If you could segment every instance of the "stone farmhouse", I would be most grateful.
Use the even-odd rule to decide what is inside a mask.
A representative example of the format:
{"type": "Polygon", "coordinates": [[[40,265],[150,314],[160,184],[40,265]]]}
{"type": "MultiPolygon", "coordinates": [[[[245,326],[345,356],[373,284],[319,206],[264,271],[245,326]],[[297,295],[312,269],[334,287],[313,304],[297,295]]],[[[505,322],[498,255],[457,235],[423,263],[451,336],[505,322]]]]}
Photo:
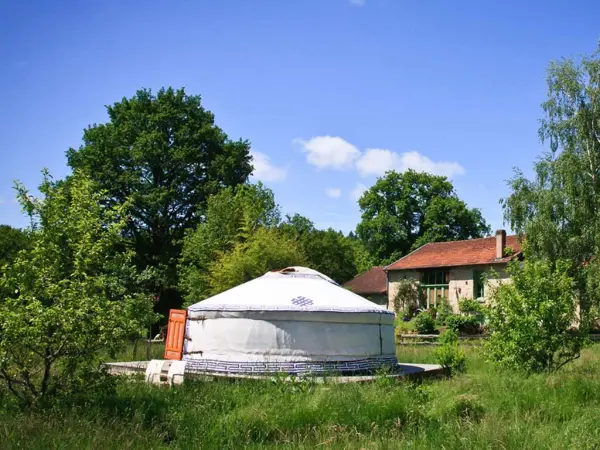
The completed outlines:
{"type": "Polygon", "coordinates": [[[512,259],[521,258],[521,244],[516,235],[507,236],[505,230],[498,230],[493,237],[450,242],[429,243],[417,249],[384,268],[387,275],[388,308],[393,309],[393,301],[399,284],[402,280],[411,279],[416,280],[424,290],[427,308],[435,306],[441,301],[445,301],[457,312],[459,299],[475,299],[484,303],[490,286],[508,280],[506,266],[512,259]]]}

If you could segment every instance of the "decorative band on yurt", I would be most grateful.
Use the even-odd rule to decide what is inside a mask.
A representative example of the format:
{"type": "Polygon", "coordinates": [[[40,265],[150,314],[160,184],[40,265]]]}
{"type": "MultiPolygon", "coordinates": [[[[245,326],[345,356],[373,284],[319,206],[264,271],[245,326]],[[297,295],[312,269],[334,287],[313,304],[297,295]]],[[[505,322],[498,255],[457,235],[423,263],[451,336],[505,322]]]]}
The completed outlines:
{"type": "Polygon", "coordinates": [[[279,373],[285,373],[293,375],[326,374],[339,374],[374,371],[383,367],[395,368],[398,363],[397,358],[387,356],[348,361],[327,361],[317,362],[313,361],[299,362],[282,361],[278,362],[246,362],[226,361],[207,359],[187,359],[185,372],[198,373],[242,374],[253,375],[261,375],[279,373]]]}

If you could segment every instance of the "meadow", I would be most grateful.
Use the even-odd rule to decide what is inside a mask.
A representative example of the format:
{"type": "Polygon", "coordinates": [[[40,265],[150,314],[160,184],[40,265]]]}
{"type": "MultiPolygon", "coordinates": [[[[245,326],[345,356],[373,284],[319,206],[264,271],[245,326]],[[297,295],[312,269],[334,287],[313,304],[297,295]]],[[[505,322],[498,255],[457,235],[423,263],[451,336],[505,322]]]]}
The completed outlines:
{"type": "MultiPolygon", "coordinates": [[[[0,448],[46,449],[50,448],[155,449],[167,448],[198,449],[248,448],[399,449],[481,449],[485,448],[530,449],[591,449],[600,447],[600,345],[593,345],[585,350],[580,359],[555,374],[530,376],[498,369],[485,361],[479,347],[465,348],[468,358],[467,372],[449,379],[428,380],[421,383],[397,382],[381,377],[374,383],[363,385],[314,384],[308,381],[298,383],[245,381],[193,382],[174,388],[152,387],[139,382],[118,380],[116,394],[97,393],[81,398],[60,399],[55,404],[34,410],[23,411],[13,404],[5,392],[0,394],[0,448]]],[[[401,361],[434,362],[433,348],[425,346],[399,346],[398,355],[401,361]]]]}

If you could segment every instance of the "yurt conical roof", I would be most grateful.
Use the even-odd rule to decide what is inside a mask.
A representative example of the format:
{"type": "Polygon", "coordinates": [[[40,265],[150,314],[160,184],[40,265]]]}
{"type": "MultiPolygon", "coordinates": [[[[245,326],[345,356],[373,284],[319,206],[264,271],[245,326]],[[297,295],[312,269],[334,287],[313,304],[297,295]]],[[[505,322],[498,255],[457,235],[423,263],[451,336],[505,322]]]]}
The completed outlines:
{"type": "Polygon", "coordinates": [[[343,288],[330,278],[315,270],[302,267],[290,267],[277,271],[270,272],[260,277],[223,292],[189,307],[188,311],[261,311],[296,311],[369,312],[394,316],[391,311],[343,288]]]}
{"type": "Polygon", "coordinates": [[[186,371],[257,374],[276,372],[300,373],[329,371],[338,373],[362,371],[397,364],[393,329],[394,314],[385,308],[342,288],[327,276],[308,268],[292,267],[269,273],[189,307],[183,358],[187,361],[186,371]]]}

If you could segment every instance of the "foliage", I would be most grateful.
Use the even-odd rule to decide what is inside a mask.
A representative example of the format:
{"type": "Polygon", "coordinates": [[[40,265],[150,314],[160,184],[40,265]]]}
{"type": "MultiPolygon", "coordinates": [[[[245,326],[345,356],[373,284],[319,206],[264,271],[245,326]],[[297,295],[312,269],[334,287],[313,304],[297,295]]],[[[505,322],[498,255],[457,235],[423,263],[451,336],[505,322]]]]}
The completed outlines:
{"type": "Polygon", "coordinates": [[[76,173],[67,183],[54,183],[46,173],[39,189],[44,199],[32,199],[23,186],[17,185],[22,205],[30,216],[33,226],[29,233],[29,246],[19,254],[0,280],[3,290],[16,294],[0,300],[0,382],[5,384],[12,393],[25,403],[36,402],[60,391],[74,392],[80,389],[90,389],[102,378],[94,359],[101,351],[108,352],[115,350],[129,337],[140,333],[153,319],[152,304],[147,297],[136,293],[139,282],[136,270],[131,264],[132,254],[127,252],[114,252],[122,240],[121,235],[126,226],[127,203],[106,208],[101,205],[103,195],[88,178],[76,173]]]}
{"type": "Polygon", "coordinates": [[[414,320],[415,324],[415,327],[419,334],[432,334],[435,330],[435,321],[431,314],[427,312],[421,312],[416,316],[414,320]]]}
{"type": "Polygon", "coordinates": [[[347,240],[352,247],[354,251],[354,265],[356,270],[356,274],[364,273],[372,268],[377,265],[377,262],[368,251],[363,242],[354,235],[351,231],[347,237],[347,240]]]}
{"type": "MultiPolygon", "coordinates": [[[[407,304],[407,305],[402,308],[401,310],[397,310],[395,309],[395,313],[400,315],[401,314],[403,318],[412,319],[414,316],[416,312],[414,305],[407,304]]],[[[396,309],[396,304],[394,304],[394,309],[395,307],[396,309]]]]}
{"type": "Polygon", "coordinates": [[[439,302],[438,303],[436,318],[436,322],[440,325],[446,324],[445,323],[447,318],[453,314],[452,308],[450,306],[447,301],[443,300],[439,302]]]}
{"type": "Polygon", "coordinates": [[[254,231],[249,239],[236,245],[231,251],[221,254],[215,262],[208,267],[208,278],[209,294],[214,295],[260,276],[269,271],[296,265],[306,265],[305,257],[296,241],[284,235],[277,229],[268,229],[263,227],[254,231]]]}
{"type": "MultiPolygon", "coordinates": [[[[284,261],[291,261],[286,265],[295,264],[306,265],[325,274],[340,283],[347,281],[357,274],[356,259],[360,254],[361,244],[333,230],[317,230],[312,222],[299,214],[287,216],[285,221],[281,221],[280,211],[271,190],[259,183],[255,185],[247,184],[232,188],[227,188],[208,199],[205,220],[185,238],[182,254],[179,265],[180,279],[180,287],[185,294],[187,303],[198,301],[208,297],[215,289],[211,285],[216,270],[220,273],[222,269],[216,269],[215,262],[220,259],[230,262],[224,255],[230,252],[238,251],[236,258],[249,257],[247,243],[255,238],[255,233],[260,229],[276,239],[281,247],[278,258],[274,252],[269,257],[274,259],[272,263],[265,262],[262,266],[277,269],[285,266],[284,261]]],[[[230,280],[248,280],[247,274],[241,277],[234,277],[230,280]]],[[[234,281],[222,283],[218,281],[219,286],[229,285],[234,281]]],[[[252,262],[254,268],[262,267],[255,264],[259,260],[252,262]]],[[[270,245],[269,250],[275,252],[276,248],[270,245]]],[[[252,245],[263,245],[263,240],[252,245]]],[[[250,270],[257,276],[263,274],[250,270]]],[[[257,253],[251,258],[260,258],[257,253]]],[[[251,264],[248,260],[243,264],[251,264]]]]}
{"type": "Polygon", "coordinates": [[[585,323],[580,323],[579,329],[573,328],[577,318],[574,291],[574,280],[569,275],[570,262],[559,261],[554,265],[547,261],[526,260],[522,266],[517,262],[510,263],[508,270],[513,282],[500,285],[492,294],[491,303],[488,313],[489,318],[490,338],[488,342],[488,351],[491,359],[503,365],[528,371],[554,371],[578,357],[585,342],[586,328],[585,323]]]}
{"type": "Polygon", "coordinates": [[[404,312],[404,313],[409,312],[408,317],[412,317],[415,309],[423,302],[423,292],[416,280],[410,279],[399,280],[397,284],[396,293],[393,299],[393,304],[394,312],[398,315],[404,312]]]}
{"type": "MultiPolygon", "coordinates": [[[[594,376],[600,369],[600,345],[585,349],[580,360],[557,373],[525,377],[513,371],[498,370],[482,358],[479,349],[472,347],[462,349],[467,356],[468,375],[458,374],[450,379],[425,380],[419,384],[398,382],[390,386],[384,383],[319,384],[309,389],[283,389],[276,383],[251,380],[216,380],[208,383],[191,381],[172,389],[158,389],[145,383],[119,380],[116,392],[106,395],[89,395],[79,401],[60,401],[48,409],[19,410],[0,392],[0,440],[3,448],[46,449],[50,448],[163,449],[195,448],[312,449],[318,448],[345,449],[375,448],[386,449],[404,448],[419,449],[441,448],[449,450],[503,448],[541,450],[590,450],[598,441],[598,429],[600,377],[594,376]]],[[[432,346],[398,346],[398,356],[402,361],[434,363],[437,349],[432,346]]]]}
{"type": "Polygon", "coordinates": [[[299,243],[310,267],[328,276],[337,282],[341,284],[353,278],[358,272],[355,260],[357,250],[355,245],[350,242],[341,232],[337,232],[330,228],[327,230],[316,230],[309,233],[300,238],[299,243]]]}
{"type": "Polygon", "coordinates": [[[477,334],[480,330],[481,324],[481,320],[477,316],[471,315],[464,315],[452,314],[446,317],[444,324],[447,328],[454,331],[467,334],[477,334]]]}
{"type": "Polygon", "coordinates": [[[2,274],[4,266],[13,262],[19,251],[25,249],[28,243],[28,239],[27,234],[23,230],[6,225],[0,225],[0,274],[2,274]]]}
{"type": "Polygon", "coordinates": [[[312,221],[298,214],[291,216],[286,216],[286,220],[280,226],[282,232],[297,239],[306,257],[309,267],[323,273],[341,284],[351,279],[358,274],[371,269],[373,265],[371,259],[360,241],[354,238],[345,236],[341,233],[330,228],[326,230],[317,230],[312,221]]]}
{"type": "Polygon", "coordinates": [[[451,329],[448,329],[440,335],[439,341],[440,345],[437,349],[435,354],[437,363],[448,370],[452,373],[457,373],[464,372],[466,368],[466,356],[463,351],[460,351],[458,335],[456,331],[451,329]]]}
{"type": "Polygon", "coordinates": [[[579,60],[566,59],[551,63],[548,70],[548,97],[543,106],[545,117],[542,121],[539,134],[542,141],[549,144],[549,150],[534,164],[534,176],[530,180],[518,169],[509,183],[511,195],[502,201],[506,221],[519,233],[526,235],[525,258],[555,262],[560,260],[571,262],[568,273],[575,281],[575,293],[580,302],[584,317],[591,305],[600,304],[600,262],[597,258],[600,242],[600,144],[599,138],[600,110],[598,103],[600,96],[600,50],[579,60]]]}
{"type": "Polygon", "coordinates": [[[429,242],[448,241],[482,237],[490,233],[490,229],[478,209],[469,209],[465,203],[458,198],[451,182],[445,177],[415,172],[411,170],[402,173],[391,171],[377,181],[358,201],[361,212],[361,221],[357,227],[357,234],[371,255],[380,263],[390,263],[411,251],[429,242]]]}
{"type": "Polygon", "coordinates": [[[481,304],[476,300],[465,298],[459,300],[459,312],[467,314],[479,314],[483,313],[483,308],[481,304]]]}
{"type": "Polygon", "coordinates": [[[128,223],[127,234],[135,246],[137,266],[141,269],[148,267],[156,268],[152,290],[162,296],[158,306],[162,312],[178,305],[176,263],[181,251],[181,242],[186,231],[201,222],[207,199],[225,187],[237,185],[246,181],[252,170],[249,142],[240,140],[232,141],[214,122],[214,115],[202,106],[200,97],[187,95],[183,90],[168,88],[154,94],[149,90],[140,90],[130,99],[125,98],[107,108],[109,122],[88,127],[84,132],[82,146],[78,149],[69,149],[67,153],[69,167],[86,172],[108,195],[106,203],[110,207],[132,201],[131,219],[128,223]]]}
{"type": "Polygon", "coordinates": [[[206,220],[186,236],[179,265],[180,289],[184,292],[187,303],[200,301],[208,297],[211,290],[209,286],[210,280],[209,270],[211,265],[223,254],[233,250],[237,246],[247,241],[258,229],[263,228],[269,229],[278,226],[280,221],[280,212],[272,191],[259,183],[226,188],[208,199],[206,210],[206,220]]]}
{"type": "Polygon", "coordinates": [[[503,250],[503,256],[505,257],[509,257],[514,255],[515,253],[515,251],[513,247],[511,246],[505,246],[503,250]]]}
{"type": "Polygon", "coordinates": [[[309,219],[297,213],[293,215],[286,215],[285,220],[281,223],[280,228],[284,233],[296,238],[300,239],[310,235],[310,234],[316,230],[314,223],[309,219]]]}

